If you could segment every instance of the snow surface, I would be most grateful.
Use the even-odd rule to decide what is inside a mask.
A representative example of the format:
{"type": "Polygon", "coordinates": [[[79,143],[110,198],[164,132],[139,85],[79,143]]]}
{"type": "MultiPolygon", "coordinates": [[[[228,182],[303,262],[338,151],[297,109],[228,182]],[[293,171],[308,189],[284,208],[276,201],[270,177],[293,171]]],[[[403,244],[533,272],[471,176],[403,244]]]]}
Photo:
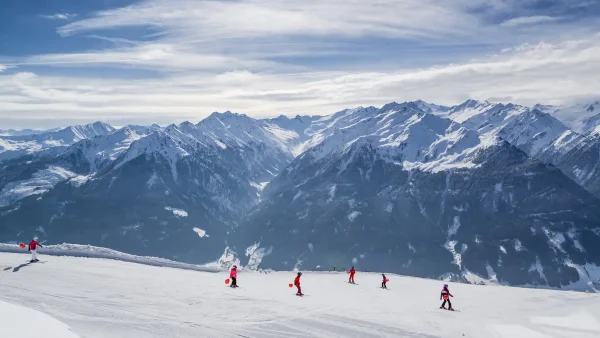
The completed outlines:
{"type": "MultiPolygon", "coordinates": [[[[156,257],[138,256],[129,254],[106,248],[87,245],[69,244],[65,244],[56,245],[46,245],[38,250],[39,255],[62,256],[90,258],[98,258],[116,260],[127,262],[132,262],[140,264],[163,267],[171,267],[180,269],[201,271],[210,272],[220,271],[212,266],[187,264],[156,257]]],[[[15,244],[10,244],[0,243],[0,253],[18,253],[27,252],[27,250],[21,248],[15,244]]]]}
{"type": "MultiPolygon", "coordinates": [[[[223,284],[229,272],[209,273],[128,263],[114,260],[42,256],[43,263],[25,264],[30,256],[22,254],[1,254],[0,259],[1,271],[0,300],[23,304],[39,310],[67,324],[83,338],[134,337],[138,338],[193,337],[441,337],[549,338],[568,337],[588,338],[600,336],[600,310],[597,306],[599,295],[586,293],[515,288],[500,286],[484,286],[450,283],[453,304],[458,313],[438,309],[442,281],[404,277],[387,273],[389,290],[379,289],[381,275],[357,271],[356,285],[348,285],[346,273],[304,272],[302,279],[303,298],[294,296],[295,290],[288,287],[296,274],[289,272],[238,272],[239,289],[232,289],[223,284]]],[[[37,333],[47,338],[48,329],[37,333]]],[[[17,335],[23,337],[27,330],[17,335]]]]}
{"type": "Polygon", "coordinates": [[[165,210],[170,211],[176,216],[179,217],[187,217],[188,215],[188,214],[185,210],[171,207],[166,206],[168,207],[165,207],[165,210]]]}
{"type": "Polygon", "coordinates": [[[210,237],[211,236],[207,235],[205,230],[195,227],[194,226],[193,231],[197,233],[200,238],[206,237],[210,237]]]}
{"type": "MultiPolygon", "coordinates": [[[[306,144],[314,160],[323,160],[336,153],[351,154],[347,162],[351,161],[360,147],[375,147],[382,159],[401,166],[408,170],[419,170],[436,172],[457,168],[472,168],[476,166],[474,161],[480,151],[497,144],[501,141],[494,135],[479,135],[476,131],[468,129],[450,120],[431,114],[425,113],[413,102],[391,103],[378,110],[372,107],[346,110],[315,122],[315,125],[324,124],[311,138],[306,144]]],[[[346,169],[341,165],[340,172],[346,169]]]]}
{"type": "Polygon", "coordinates": [[[71,183],[75,185],[80,184],[85,181],[84,177],[80,177],[76,174],[63,168],[56,166],[51,166],[46,169],[37,172],[29,179],[18,181],[8,183],[0,192],[0,207],[4,207],[24,198],[33,195],[43,194],[50,190],[57,184],[62,181],[72,178],[77,178],[71,183]]]}
{"type": "Polygon", "coordinates": [[[23,306],[0,301],[0,337],[38,338],[40,337],[47,338],[77,338],[78,336],[65,324],[43,313],[23,306]]]}
{"type": "Polygon", "coordinates": [[[110,133],[115,130],[112,126],[101,122],[96,122],[92,124],[70,126],[64,129],[43,131],[39,133],[35,132],[15,132],[8,136],[0,136],[0,159],[13,158],[26,154],[57,147],[64,147],[69,146],[79,141],[110,133]]]}

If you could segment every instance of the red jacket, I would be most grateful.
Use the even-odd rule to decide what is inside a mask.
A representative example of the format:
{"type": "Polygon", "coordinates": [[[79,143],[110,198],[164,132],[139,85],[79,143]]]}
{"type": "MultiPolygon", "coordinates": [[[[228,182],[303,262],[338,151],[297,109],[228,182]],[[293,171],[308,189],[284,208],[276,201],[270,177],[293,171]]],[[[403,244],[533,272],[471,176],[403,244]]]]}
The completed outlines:
{"type": "Polygon", "coordinates": [[[237,269],[231,269],[230,276],[230,278],[237,278],[237,269]]]}
{"type": "Polygon", "coordinates": [[[294,281],[294,285],[299,286],[300,284],[300,276],[297,276],[294,281]]]}
{"type": "Polygon", "coordinates": [[[37,246],[38,246],[42,247],[40,243],[34,240],[32,240],[29,245],[29,249],[30,251],[35,250],[36,250],[37,246]]]}
{"type": "Polygon", "coordinates": [[[355,269],[352,268],[350,271],[350,275],[352,276],[355,275],[355,269]]]}

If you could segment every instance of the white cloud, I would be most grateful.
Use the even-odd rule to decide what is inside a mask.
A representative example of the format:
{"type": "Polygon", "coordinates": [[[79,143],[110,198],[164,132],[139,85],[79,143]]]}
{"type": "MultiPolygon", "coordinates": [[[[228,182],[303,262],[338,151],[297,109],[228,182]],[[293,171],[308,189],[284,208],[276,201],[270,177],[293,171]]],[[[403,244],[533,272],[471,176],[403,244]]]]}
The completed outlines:
{"type": "Polygon", "coordinates": [[[57,20],[69,20],[74,18],[77,17],[77,14],[67,13],[55,13],[57,14],[47,15],[41,15],[39,16],[46,19],[57,20]]]}
{"type": "Polygon", "coordinates": [[[93,17],[77,21],[59,28],[60,34],[67,35],[88,31],[130,26],[153,26],[164,34],[171,35],[197,36],[202,40],[220,38],[245,38],[251,36],[280,36],[284,35],[315,36],[331,35],[362,36],[380,35],[410,37],[437,37],[446,36],[454,32],[471,28],[477,25],[478,19],[463,10],[465,0],[449,0],[443,4],[433,0],[410,1],[382,0],[374,3],[357,0],[274,0],[267,2],[263,0],[221,1],[159,0],[148,0],[131,6],[99,12],[93,17]]]}
{"type": "MultiPolygon", "coordinates": [[[[519,103],[556,103],[592,95],[600,85],[596,75],[600,69],[600,38],[577,24],[566,25],[563,20],[541,15],[513,18],[499,25],[497,18],[515,16],[521,6],[530,6],[535,0],[395,0],[379,0],[375,3],[359,0],[235,0],[229,1],[145,0],[131,6],[98,12],[59,27],[57,31],[67,39],[76,34],[104,40],[103,49],[27,56],[3,62],[16,69],[22,65],[78,67],[77,75],[36,75],[37,69],[29,67],[28,72],[0,74],[0,119],[41,121],[53,118],[112,121],[118,124],[142,121],[168,123],[187,119],[195,121],[214,111],[232,110],[257,116],[289,114],[331,113],[339,109],[361,105],[379,105],[395,100],[423,99],[444,104],[456,103],[471,97],[482,99],[502,97],[519,103]],[[131,35],[119,37],[120,29],[139,25],[152,33],[135,42],[131,35]],[[475,45],[485,46],[486,52],[511,47],[494,55],[474,54],[452,58],[453,52],[467,51],[475,45]],[[129,69],[146,71],[151,76],[141,79],[127,75],[129,69]],[[119,77],[103,72],[107,68],[117,68],[119,77]],[[515,37],[513,29],[524,25],[528,28],[515,37]],[[104,31],[110,31],[110,37],[99,36],[104,31]],[[535,29],[541,21],[547,24],[535,29]],[[436,62],[427,59],[437,55],[436,62]],[[565,36],[572,40],[559,41],[565,36]]],[[[45,74],[61,74],[55,70],[45,74]]]]}
{"type": "Polygon", "coordinates": [[[515,27],[527,25],[533,25],[550,22],[556,21],[561,19],[557,17],[545,16],[528,16],[526,17],[519,17],[510,19],[505,21],[501,23],[501,26],[508,27],[515,27]]]}
{"type": "Polygon", "coordinates": [[[288,74],[268,74],[245,71],[222,72],[218,74],[204,73],[173,73],[157,79],[117,80],[113,79],[39,76],[29,73],[0,76],[0,118],[21,118],[42,119],[61,114],[83,114],[88,120],[101,119],[116,121],[121,118],[155,120],[158,115],[174,122],[186,119],[197,121],[213,111],[233,110],[257,116],[276,115],[281,113],[304,114],[318,113],[327,114],[343,108],[361,105],[379,105],[395,100],[413,100],[421,98],[438,103],[451,104],[472,97],[483,99],[503,97],[518,103],[531,104],[539,102],[559,104],[577,97],[596,95],[600,80],[596,75],[600,72],[600,34],[586,39],[550,44],[523,45],[483,59],[455,65],[441,65],[428,68],[385,72],[303,72],[288,74]],[[42,102],[44,109],[39,109],[42,102]]]}

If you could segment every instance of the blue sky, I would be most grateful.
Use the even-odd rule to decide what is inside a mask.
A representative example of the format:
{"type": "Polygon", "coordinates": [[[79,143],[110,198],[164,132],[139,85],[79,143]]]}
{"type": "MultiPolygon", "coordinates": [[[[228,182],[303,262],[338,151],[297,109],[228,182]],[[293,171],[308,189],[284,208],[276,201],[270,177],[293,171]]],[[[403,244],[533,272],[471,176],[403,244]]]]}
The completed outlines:
{"type": "Polygon", "coordinates": [[[362,105],[381,105],[388,102],[420,99],[441,104],[455,104],[469,98],[509,101],[524,104],[558,104],[583,103],[600,97],[600,1],[586,0],[293,0],[152,0],[134,1],[112,0],[56,0],[43,2],[31,0],[3,0],[0,15],[0,128],[50,127],[101,120],[116,124],[157,122],[163,124],[188,120],[195,122],[214,111],[230,110],[258,117],[286,114],[328,114],[344,108],[362,105]]]}

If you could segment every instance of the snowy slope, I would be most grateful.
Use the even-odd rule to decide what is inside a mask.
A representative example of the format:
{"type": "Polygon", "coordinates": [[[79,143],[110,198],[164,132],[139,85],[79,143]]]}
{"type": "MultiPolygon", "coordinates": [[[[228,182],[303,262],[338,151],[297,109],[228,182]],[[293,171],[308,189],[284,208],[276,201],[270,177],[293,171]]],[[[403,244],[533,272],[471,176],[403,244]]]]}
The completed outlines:
{"type": "Polygon", "coordinates": [[[558,139],[566,137],[572,133],[562,122],[541,110],[510,104],[493,104],[487,101],[481,102],[473,100],[469,100],[462,104],[451,108],[447,116],[456,122],[461,124],[484,135],[501,137],[533,157],[537,157],[558,139]]]}
{"type": "Polygon", "coordinates": [[[1,271],[0,300],[23,304],[40,310],[67,324],[82,337],[93,338],[134,337],[138,338],[191,337],[416,337],[444,337],[551,338],[566,337],[590,338],[600,336],[600,311],[597,306],[599,297],[593,294],[488,286],[451,284],[452,301],[458,312],[439,310],[440,281],[389,275],[388,290],[378,288],[381,277],[377,274],[357,272],[355,286],[344,283],[347,277],[345,273],[305,272],[301,280],[305,298],[294,297],[294,291],[288,287],[295,274],[291,272],[258,273],[241,271],[238,276],[239,289],[233,290],[225,286],[226,272],[218,274],[149,266],[102,259],[42,256],[43,263],[27,264],[28,255],[2,254],[0,258],[1,271]]]}
{"type": "Polygon", "coordinates": [[[371,108],[350,110],[339,113],[325,121],[332,121],[327,127],[314,134],[310,142],[311,149],[306,154],[312,156],[314,161],[318,161],[335,153],[346,153],[363,145],[378,149],[385,159],[409,169],[414,169],[418,168],[423,170],[438,171],[450,168],[467,168],[475,166],[472,160],[478,152],[500,142],[492,137],[482,137],[475,132],[449,120],[435,115],[423,112],[415,102],[406,102],[401,104],[395,103],[389,104],[378,110],[371,108]]]}
{"type": "Polygon", "coordinates": [[[96,122],[92,124],[71,126],[60,130],[49,131],[37,134],[31,134],[8,136],[0,136],[0,161],[28,154],[55,147],[66,147],[79,141],[101,135],[105,135],[116,130],[111,126],[102,122],[96,122]]]}
{"type": "Polygon", "coordinates": [[[111,161],[116,160],[123,152],[127,151],[133,142],[146,136],[159,129],[141,126],[129,125],[110,133],[94,137],[89,139],[85,139],[78,142],[71,146],[69,150],[80,150],[90,164],[90,173],[95,172],[111,161]]]}
{"type": "Polygon", "coordinates": [[[6,302],[0,301],[0,337],[37,338],[41,336],[45,338],[76,338],[78,337],[68,326],[45,314],[21,305],[11,304],[6,302]]]}
{"type": "Polygon", "coordinates": [[[34,173],[31,178],[18,181],[14,181],[9,183],[0,190],[0,207],[4,207],[29,196],[43,194],[54,188],[58,183],[69,179],[78,177],[77,174],[61,167],[55,166],[50,166],[45,169],[40,170],[34,173]]]}
{"type": "Polygon", "coordinates": [[[596,101],[597,102],[583,104],[579,104],[568,106],[559,106],[543,105],[539,104],[533,107],[552,115],[560,120],[570,128],[577,133],[584,134],[590,131],[600,124],[600,102],[596,101]]]}

